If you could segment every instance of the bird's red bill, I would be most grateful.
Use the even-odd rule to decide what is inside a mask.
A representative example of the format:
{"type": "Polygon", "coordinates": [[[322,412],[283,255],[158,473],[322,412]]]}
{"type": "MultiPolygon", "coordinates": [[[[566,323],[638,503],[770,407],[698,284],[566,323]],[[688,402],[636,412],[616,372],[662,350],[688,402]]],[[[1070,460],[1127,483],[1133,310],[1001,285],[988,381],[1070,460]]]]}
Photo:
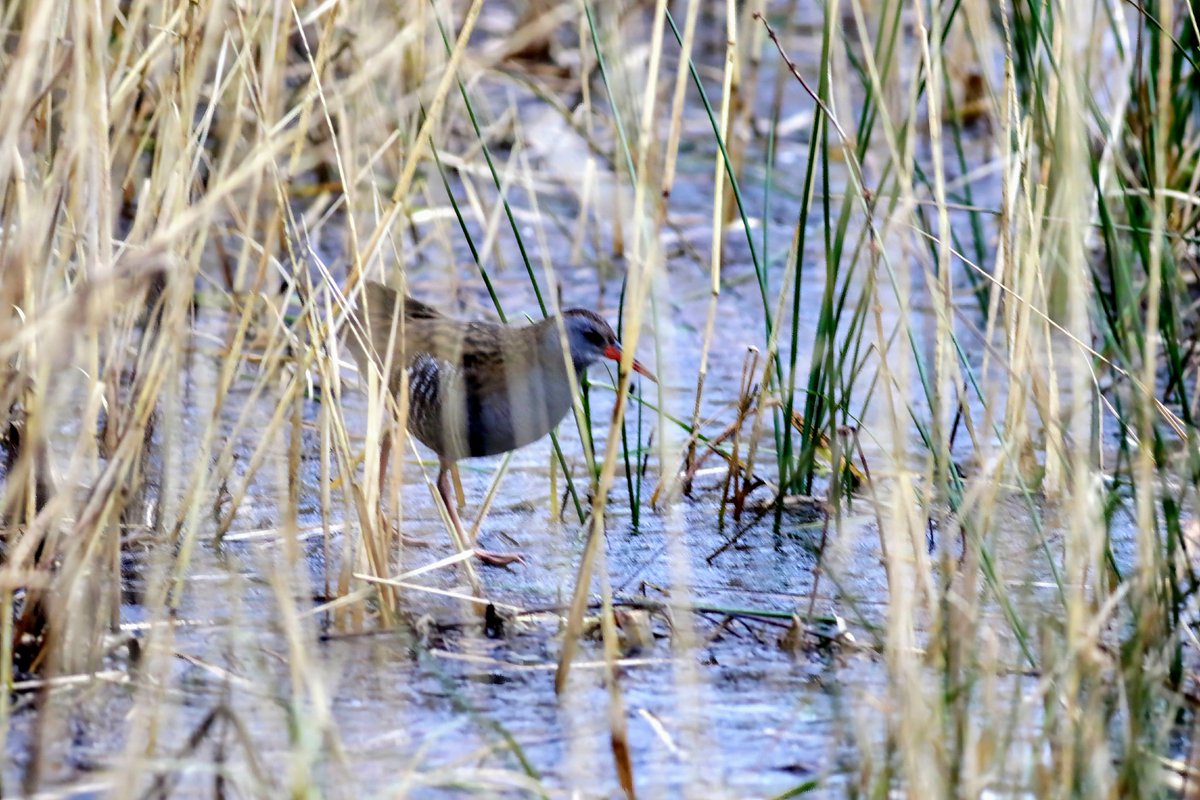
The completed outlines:
{"type": "MultiPolygon", "coordinates": [[[[657,383],[657,378],[651,371],[638,361],[634,359],[631,365],[634,371],[657,383]]],[[[610,345],[603,352],[604,357],[619,362],[622,355],[620,348],[616,346],[610,345]]]]}

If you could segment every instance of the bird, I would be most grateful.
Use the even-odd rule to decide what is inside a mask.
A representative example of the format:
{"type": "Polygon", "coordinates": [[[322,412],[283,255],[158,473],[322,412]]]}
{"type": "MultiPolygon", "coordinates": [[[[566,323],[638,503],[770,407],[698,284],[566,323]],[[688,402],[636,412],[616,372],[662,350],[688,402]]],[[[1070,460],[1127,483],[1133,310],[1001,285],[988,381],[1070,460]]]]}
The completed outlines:
{"type": "MultiPolygon", "coordinates": [[[[437,492],[462,542],[467,540],[451,493],[450,472],[459,460],[503,454],[539,440],[553,430],[572,407],[573,397],[568,363],[580,377],[589,366],[605,359],[619,362],[623,354],[618,338],[604,318],[591,310],[575,308],[520,327],[497,322],[459,320],[376,281],[367,280],[346,341],[363,376],[374,365],[385,378],[388,391],[399,399],[405,377],[408,385],[407,431],[439,457],[437,492]]],[[[521,560],[521,555],[495,553],[473,546],[475,555],[487,564],[504,565],[521,560]]],[[[386,475],[390,438],[386,433],[381,443],[380,484],[386,475]]],[[[652,372],[634,358],[631,369],[656,382],[652,372]]]]}

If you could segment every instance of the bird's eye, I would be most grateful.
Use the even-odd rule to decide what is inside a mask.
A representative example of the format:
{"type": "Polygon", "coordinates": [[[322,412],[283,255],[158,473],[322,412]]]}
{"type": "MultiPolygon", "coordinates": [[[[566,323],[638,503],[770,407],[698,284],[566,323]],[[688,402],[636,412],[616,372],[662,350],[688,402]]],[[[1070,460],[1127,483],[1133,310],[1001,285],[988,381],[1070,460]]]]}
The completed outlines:
{"type": "Polygon", "coordinates": [[[597,347],[601,347],[605,345],[605,339],[603,335],[594,330],[589,330],[584,333],[584,338],[591,344],[597,347]]]}

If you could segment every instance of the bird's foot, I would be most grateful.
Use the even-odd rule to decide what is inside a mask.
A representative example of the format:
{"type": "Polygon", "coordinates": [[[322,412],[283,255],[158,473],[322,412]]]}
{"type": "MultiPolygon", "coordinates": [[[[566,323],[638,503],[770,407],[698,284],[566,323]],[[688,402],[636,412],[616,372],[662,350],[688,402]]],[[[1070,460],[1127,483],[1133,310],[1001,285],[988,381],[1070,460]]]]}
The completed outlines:
{"type": "Polygon", "coordinates": [[[522,553],[498,553],[479,548],[474,548],[474,555],[484,563],[493,566],[508,566],[514,563],[526,564],[522,553]]]}
{"type": "Polygon", "coordinates": [[[400,534],[401,543],[407,546],[426,548],[432,546],[431,542],[427,539],[412,536],[405,534],[400,534]]]}
{"type": "Polygon", "coordinates": [[[394,536],[398,536],[403,545],[422,548],[431,547],[431,542],[424,538],[412,536],[403,532],[394,524],[388,523],[388,527],[392,532],[394,536]]]}

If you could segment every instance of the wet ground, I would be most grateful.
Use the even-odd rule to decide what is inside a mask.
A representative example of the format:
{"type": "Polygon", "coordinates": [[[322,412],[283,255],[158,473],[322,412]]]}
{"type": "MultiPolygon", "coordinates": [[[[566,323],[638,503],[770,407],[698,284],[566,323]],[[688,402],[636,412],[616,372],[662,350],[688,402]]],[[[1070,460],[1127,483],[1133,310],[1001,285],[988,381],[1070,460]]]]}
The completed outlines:
{"type": "MultiPolygon", "coordinates": [[[[588,635],[565,697],[556,697],[553,686],[563,610],[572,590],[584,533],[569,507],[560,520],[550,517],[547,441],[517,452],[481,531],[484,545],[524,552],[525,564],[480,571],[487,596],[501,612],[502,627],[488,626],[472,604],[415,589],[400,594],[404,623],[385,631],[372,611],[362,625],[339,625],[331,613],[316,613],[357,522],[343,507],[334,508],[330,537],[322,535],[315,430],[306,431],[300,546],[293,570],[281,530],[278,492],[269,476],[282,466],[283,447],[267,464],[220,550],[211,546],[212,522],[205,523],[170,638],[166,668],[133,663],[127,648],[117,648],[106,662],[112,669],[72,687],[21,694],[10,739],[9,785],[18,785],[37,736],[55,768],[37,782],[76,797],[121,784],[109,767],[141,733],[138,699],[156,693],[158,753],[176,753],[179,770],[167,785],[175,791],[210,793],[220,778],[243,793],[270,796],[285,790],[297,747],[308,754],[317,784],[332,797],[391,796],[408,788],[417,796],[454,797],[470,787],[491,795],[508,787],[515,795],[584,791],[583,796],[613,796],[616,790],[598,635],[588,635]],[[309,647],[300,688],[294,682],[296,635],[309,647]],[[301,632],[288,634],[283,617],[301,614],[301,632]],[[171,676],[167,686],[147,680],[141,669],[171,676]]],[[[793,611],[807,609],[822,531],[821,517],[806,505],[785,515],[779,529],[750,509],[739,524],[716,525],[724,470],[717,459],[696,480],[693,493],[661,513],[644,506],[635,530],[623,480],[613,492],[607,524],[608,570],[627,638],[619,679],[638,784],[647,796],[769,796],[818,777],[826,786],[854,761],[853,718],[846,700],[878,675],[871,652],[839,643],[832,627],[828,647],[781,648],[793,611]]],[[[453,553],[421,472],[431,467],[408,460],[402,494],[406,543],[396,562],[408,571],[453,553]]],[[[139,603],[158,568],[152,555],[130,547],[124,631],[143,642],[149,621],[139,603]]],[[[499,458],[463,464],[467,520],[487,489],[499,458]]],[[[450,566],[411,580],[413,584],[466,593],[462,573],[450,566]]],[[[722,356],[715,364],[711,403],[731,402],[726,374],[738,369],[737,359],[722,356]]],[[[198,397],[216,369],[216,357],[199,352],[188,376],[198,397]]],[[[882,596],[881,574],[859,573],[850,589],[860,598],[882,596]]],[[[361,393],[347,392],[344,412],[361,427],[367,409],[361,393]]],[[[227,407],[230,424],[248,401],[249,379],[235,387],[227,407]]],[[[579,438],[564,424],[562,445],[577,473],[581,464],[579,438]]],[[[837,606],[828,580],[816,598],[816,613],[828,616],[837,606]]],[[[597,419],[606,419],[612,393],[591,390],[597,419]]],[[[214,312],[197,322],[214,333],[229,320],[214,312]]],[[[660,470],[651,464],[642,491],[649,496],[660,470]]],[[[198,432],[203,408],[183,425],[198,432]]],[[[871,564],[869,539],[863,543],[863,564],[871,564]]]]}

